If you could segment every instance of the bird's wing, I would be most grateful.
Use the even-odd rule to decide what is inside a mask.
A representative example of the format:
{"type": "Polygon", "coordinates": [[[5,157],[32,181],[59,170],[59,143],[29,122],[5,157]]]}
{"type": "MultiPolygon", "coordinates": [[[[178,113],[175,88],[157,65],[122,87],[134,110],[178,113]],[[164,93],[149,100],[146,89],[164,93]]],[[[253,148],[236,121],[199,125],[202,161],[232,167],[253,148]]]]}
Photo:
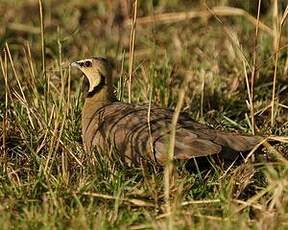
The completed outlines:
{"type": "MultiPolygon", "coordinates": [[[[171,123],[174,111],[168,109],[154,108],[153,107],[149,110],[148,106],[139,106],[118,102],[116,102],[106,107],[98,114],[102,114],[103,118],[101,118],[106,136],[112,138],[119,150],[124,152],[132,158],[148,157],[163,163],[167,158],[169,142],[171,137],[171,123]]],[[[257,137],[251,136],[246,136],[218,131],[210,128],[205,125],[193,121],[190,117],[185,114],[180,114],[176,128],[174,150],[174,159],[189,159],[195,157],[205,156],[217,154],[222,150],[222,146],[230,148],[236,151],[246,151],[252,149],[261,140],[257,137]]]]}
{"type": "MultiPolygon", "coordinates": [[[[217,154],[221,151],[223,147],[233,150],[237,152],[245,152],[250,150],[260,143],[263,138],[258,136],[252,136],[237,134],[238,133],[225,132],[213,129],[203,124],[194,121],[186,114],[181,113],[179,117],[175,135],[174,154],[174,158],[179,159],[189,159],[195,157],[206,156],[210,155],[217,154]]],[[[156,153],[159,159],[167,150],[168,144],[172,134],[168,133],[157,140],[155,147],[156,153]]],[[[166,115],[172,116],[173,111],[166,111],[166,115]]]]}

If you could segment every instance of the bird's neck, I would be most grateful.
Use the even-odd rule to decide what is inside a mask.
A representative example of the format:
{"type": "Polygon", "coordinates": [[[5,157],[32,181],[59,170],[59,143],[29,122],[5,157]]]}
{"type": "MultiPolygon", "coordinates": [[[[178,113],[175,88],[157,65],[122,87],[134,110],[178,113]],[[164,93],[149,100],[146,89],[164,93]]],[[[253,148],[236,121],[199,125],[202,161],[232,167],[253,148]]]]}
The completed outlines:
{"type": "Polygon", "coordinates": [[[85,115],[83,116],[90,115],[95,112],[102,107],[116,101],[116,99],[112,91],[112,89],[105,85],[99,90],[98,91],[91,94],[91,93],[88,94],[85,100],[83,111],[83,113],[81,114],[85,115]]]}

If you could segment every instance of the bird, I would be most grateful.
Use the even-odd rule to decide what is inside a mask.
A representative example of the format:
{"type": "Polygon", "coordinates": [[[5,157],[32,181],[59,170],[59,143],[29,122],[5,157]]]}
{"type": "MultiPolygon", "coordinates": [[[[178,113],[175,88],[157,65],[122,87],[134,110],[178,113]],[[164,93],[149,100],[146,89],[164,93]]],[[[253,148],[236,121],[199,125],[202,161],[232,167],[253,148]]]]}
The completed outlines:
{"type": "MultiPolygon", "coordinates": [[[[110,151],[115,148],[119,153],[123,161],[130,164],[139,164],[146,162],[162,166],[168,161],[168,144],[171,133],[171,122],[173,117],[174,111],[170,109],[153,106],[135,104],[118,101],[114,95],[112,74],[113,68],[110,60],[102,57],[92,57],[72,62],[70,65],[79,69],[88,81],[89,86],[86,93],[81,122],[82,128],[82,137],[85,151],[90,152],[96,150],[101,153],[110,151]]],[[[237,153],[247,152],[251,150],[261,142],[262,138],[259,136],[247,135],[217,130],[194,120],[186,113],[182,112],[179,116],[176,125],[174,151],[173,160],[185,160],[196,159],[202,157],[218,155],[227,149],[237,153]]]]}

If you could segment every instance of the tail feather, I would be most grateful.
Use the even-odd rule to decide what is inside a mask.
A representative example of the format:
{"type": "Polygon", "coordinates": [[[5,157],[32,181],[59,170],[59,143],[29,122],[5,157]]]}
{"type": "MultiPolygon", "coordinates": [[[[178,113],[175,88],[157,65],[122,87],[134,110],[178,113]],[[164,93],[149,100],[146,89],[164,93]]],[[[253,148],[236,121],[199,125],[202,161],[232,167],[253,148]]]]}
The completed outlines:
{"type": "Polygon", "coordinates": [[[261,142],[262,138],[263,137],[255,136],[249,136],[234,134],[229,133],[217,132],[217,135],[214,141],[216,143],[220,145],[228,147],[236,151],[248,151],[252,149],[258,144],[261,142]]]}

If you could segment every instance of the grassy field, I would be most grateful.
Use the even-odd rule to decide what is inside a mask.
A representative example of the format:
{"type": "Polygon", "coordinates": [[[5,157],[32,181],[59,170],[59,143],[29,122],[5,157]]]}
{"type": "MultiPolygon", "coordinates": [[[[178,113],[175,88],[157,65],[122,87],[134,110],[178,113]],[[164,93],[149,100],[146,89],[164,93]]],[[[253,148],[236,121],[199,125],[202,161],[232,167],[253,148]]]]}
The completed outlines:
{"type": "Polygon", "coordinates": [[[133,16],[136,12],[132,1],[118,0],[88,0],[84,1],[46,0],[42,2],[34,0],[0,0],[0,46],[1,50],[0,89],[0,229],[212,229],[288,229],[288,68],[288,11],[284,1],[263,1],[259,11],[257,1],[244,1],[214,0],[208,1],[168,0],[138,1],[136,27],[133,37],[133,16]],[[139,166],[127,167],[117,158],[111,161],[102,153],[86,154],[83,149],[81,137],[82,84],[83,80],[79,72],[70,70],[69,62],[92,56],[109,56],[115,60],[115,91],[119,100],[129,101],[128,78],[132,75],[131,102],[141,104],[148,103],[167,108],[175,108],[182,88],[183,79],[188,75],[190,80],[183,101],[182,111],[188,112],[193,119],[221,130],[263,135],[277,141],[263,143],[259,148],[264,154],[252,158],[244,164],[227,167],[216,165],[203,172],[188,172],[182,163],[175,162],[174,183],[166,190],[164,170],[157,167],[145,171],[139,166]],[[168,192],[170,201],[164,199],[168,192]]]}

